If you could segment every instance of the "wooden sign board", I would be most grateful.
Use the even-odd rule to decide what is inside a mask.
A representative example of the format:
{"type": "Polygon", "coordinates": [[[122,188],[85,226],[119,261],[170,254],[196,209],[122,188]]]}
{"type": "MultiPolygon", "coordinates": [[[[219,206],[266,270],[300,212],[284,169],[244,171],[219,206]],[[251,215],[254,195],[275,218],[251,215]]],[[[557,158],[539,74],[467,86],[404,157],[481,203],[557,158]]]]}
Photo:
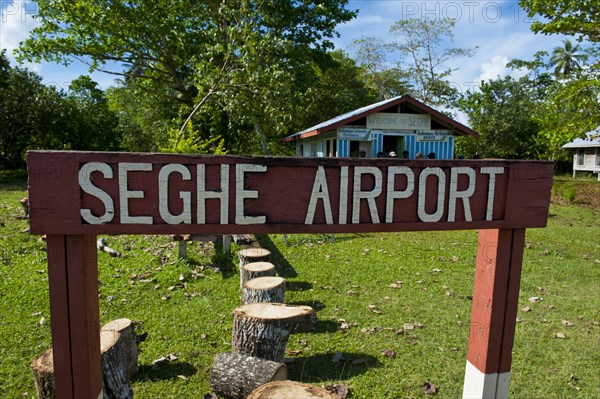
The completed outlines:
{"type": "Polygon", "coordinates": [[[266,157],[200,156],[153,154],[63,152],[31,151],[28,155],[31,232],[39,234],[153,234],[214,234],[247,233],[353,232],[542,227],[546,225],[553,170],[553,163],[528,161],[464,161],[266,157]]]}
{"type": "Polygon", "coordinates": [[[30,151],[28,155],[30,229],[33,234],[47,234],[49,284],[56,398],[102,397],[96,234],[200,234],[356,232],[465,229],[479,229],[469,346],[463,393],[464,398],[507,398],[525,232],[526,227],[544,227],[548,216],[553,170],[552,162],[483,160],[440,161],[436,160],[243,157],[151,154],[30,151]]]}

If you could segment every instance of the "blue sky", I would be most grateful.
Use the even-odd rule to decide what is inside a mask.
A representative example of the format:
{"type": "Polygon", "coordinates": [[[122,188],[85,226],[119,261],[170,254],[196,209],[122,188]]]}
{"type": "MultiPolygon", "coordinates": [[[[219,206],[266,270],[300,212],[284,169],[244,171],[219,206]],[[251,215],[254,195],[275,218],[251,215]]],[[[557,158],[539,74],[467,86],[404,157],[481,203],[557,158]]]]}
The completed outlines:
{"type": "MultiPolygon", "coordinates": [[[[349,9],[359,9],[358,18],[337,27],[341,37],[334,40],[335,45],[350,52],[349,45],[362,36],[373,36],[385,39],[389,37],[389,28],[395,21],[405,18],[455,18],[457,22],[454,32],[455,36],[453,46],[467,48],[479,47],[474,57],[454,60],[451,66],[457,69],[450,79],[459,90],[473,90],[481,80],[491,79],[513,73],[505,68],[506,63],[514,58],[530,59],[536,51],[543,50],[551,52],[552,48],[560,45],[563,37],[557,35],[547,36],[533,34],[530,30],[532,21],[519,6],[517,1],[434,1],[402,1],[398,0],[372,1],[360,1],[350,0],[349,9]]],[[[36,4],[32,1],[0,0],[0,48],[6,48],[14,66],[14,58],[12,52],[36,24],[33,17],[36,13],[36,4]]],[[[45,83],[67,88],[70,81],[82,74],[89,74],[87,66],[80,63],[74,63],[68,67],[45,63],[24,65],[42,76],[45,83]]],[[[104,89],[114,83],[115,76],[97,72],[91,75],[104,89]]]]}

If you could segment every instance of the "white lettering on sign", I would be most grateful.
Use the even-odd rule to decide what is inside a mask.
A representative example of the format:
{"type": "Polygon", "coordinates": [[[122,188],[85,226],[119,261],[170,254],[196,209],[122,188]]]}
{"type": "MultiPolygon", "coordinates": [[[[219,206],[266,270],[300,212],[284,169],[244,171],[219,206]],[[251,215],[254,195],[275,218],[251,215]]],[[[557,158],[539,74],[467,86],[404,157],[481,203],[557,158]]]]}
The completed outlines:
{"type": "Polygon", "coordinates": [[[392,167],[388,168],[387,194],[386,203],[386,223],[393,223],[394,200],[406,198],[410,197],[414,191],[414,173],[410,168],[403,166],[398,167],[392,167]],[[396,176],[401,174],[405,175],[407,180],[407,184],[405,189],[401,191],[395,191],[394,188],[396,176]]]}
{"type": "Polygon", "coordinates": [[[236,208],[235,223],[239,225],[266,224],[266,216],[246,216],[244,210],[244,199],[258,199],[258,192],[254,190],[246,190],[244,186],[245,177],[245,173],[256,172],[267,172],[267,167],[262,165],[244,164],[236,164],[236,208]]]}
{"type": "Polygon", "coordinates": [[[414,114],[392,113],[376,113],[367,116],[367,121],[366,125],[367,129],[394,129],[417,130],[427,130],[431,129],[431,116],[427,114],[414,114]]]}
{"type": "MultiPolygon", "coordinates": [[[[497,176],[505,173],[505,167],[481,167],[478,176],[475,168],[464,166],[443,169],[439,167],[428,167],[421,170],[403,166],[342,166],[330,168],[323,166],[316,166],[312,188],[304,217],[304,224],[311,226],[321,205],[326,225],[340,224],[381,223],[399,223],[403,220],[394,220],[395,209],[405,200],[412,198],[411,204],[416,204],[415,214],[418,220],[428,223],[446,221],[456,223],[458,207],[462,206],[464,218],[457,218],[466,222],[473,222],[472,199],[478,191],[478,198],[487,197],[485,214],[477,217],[486,221],[493,221],[497,176]],[[371,221],[361,220],[361,208],[366,207],[371,221]],[[333,202],[330,193],[339,189],[339,197],[333,202]],[[477,185],[486,175],[488,180],[486,184],[477,185]],[[334,206],[338,207],[337,221],[333,212],[334,206]]],[[[107,192],[102,189],[98,179],[112,181],[112,191],[117,193],[121,224],[149,224],[163,222],[167,224],[207,224],[207,200],[219,201],[219,224],[224,225],[233,219],[237,225],[267,224],[267,215],[248,215],[246,200],[260,200],[260,176],[250,179],[258,189],[246,188],[249,173],[267,173],[267,165],[235,164],[235,184],[230,185],[230,164],[212,165],[220,168],[220,178],[210,191],[207,186],[207,166],[203,164],[196,165],[196,188],[173,193],[175,183],[189,181],[185,187],[191,187],[193,176],[191,166],[182,164],[166,164],[153,173],[153,163],[118,163],[114,168],[119,172],[116,181],[112,167],[108,163],[90,162],[82,166],[77,175],[82,192],[98,200],[104,208],[102,212],[93,207],[80,209],[80,217],[89,224],[104,224],[113,222],[115,214],[115,199],[107,192]],[[158,209],[157,214],[130,214],[130,200],[145,200],[146,191],[130,189],[130,182],[135,173],[152,172],[157,178],[158,206],[149,205],[147,209],[158,209]],[[235,209],[230,213],[230,194],[234,197],[235,209]],[[173,209],[181,209],[180,213],[172,213],[173,209]],[[191,214],[195,204],[197,213],[191,214]],[[230,193],[230,186],[235,189],[230,193]]],[[[259,205],[253,209],[265,209],[259,205]]]]}
{"type": "MultiPolygon", "coordinates": [[[[442,168],[436,167],[425,168],[419,172],[417,186],[415,186],[415,173],[411,168],[404,166],[391,166],[387,168],[354,166],[351,207],[352,211],[351,224],[361,224],[361,201],[366,201],[372,224],[381,223],[376,201],[383,193],[383,171],[387,171],[387,181],[385,193],[385,223],[394,223],[394,209],[396,201],[411,198],[417,190],[417,218],[423,222],[433,223],[442,221],[446,207],[445,197],[448,191],[447,222],[456,222],[456,210],[461,203],[464,211],[464,221],[473,222],[470,199],[476,192],[476,170],[470,167],[454,167],[449,169],[449,179],[442,168]],[[366,175],[372,175],[373,186],[363,190],[363,180],[366,175]],[[427,198],[435,195],[435,209],[426,209],[427,198]],[[396,189],[397,180],[402,176],[405,183],[400,189],[396,189]],[[430,187],[430,192],[427,184],[429,179],[436,179],[436,184],[430,187]]],[[[305,225],[313,224],[316,211],[320,199],[322,201],[326,224],[330,225],[335,223],[332,213],[332,205],[329,193],[330,187],[324,166],[319,166],[315,175],[312,191],[305,218],[305,225]]],[[[346,224],[349,204],[348,166],[339,167],[340,178],[339,215],[338,224],[346,224]]],[[[504,173],[504,168],[493,168],[481,168],[481,172],[490,176],[487,190],[486,221],[491,221],[494,202],[496,175],[504,173]]]]}
{"type": "Polygon", "coordinates": [[[493,217],[493,210],[495,189],[496,177],[497,174],[504,174],[504,167],[481,167],[481,173],[485,174],[489,174],[488,194],[486,216],[486,221],[491,221],[493,217]]]}
{"type": "Polygon", "coordinates": [[[456,202],[460,199],[462,199],[465,218],[466,221],[472,221],[469,198],[475,193],[475,186],[474,182],[476,177],[475,172],[472,168],[466,167],[451,168],[451,180],[450,178],[448,221],[453,223],[455,220],[456,202]],[[465,174],[468,178],[468,182],[467,189],[458,192],[458,184],[459,174],[465,174]]]}
{"type": "Polygon", "coordinates": [[[144,199],[144,191],[138,190],[128,190],[128,172],[151,171],[153,167],[151,163],[118,163],[119,177],[119,187],[120,209],[120,220],[122,224],[153,224],[152,216],[131,216],[129,213],[129,199],[144,199]]]}
{"type": "Polygon", "coordinates": [[[356,166],[354,172],[353,209],[352,223],[355,224],[360,223],[360,201],[364,199],[368,201],[367,202],[371,217],[373,223],[381,223],[377,212],[377,207],[374,199],[382,193],[382,173],[380,169],[376,167],[364,167],[356,166]],[[375,182],[374,186],[371,190],[363,191],[361,190],[362,176],[364,174],[369,174],[373,175],[375,182]]]}
{"type": "Polygon", "coordinates": [[[418,209],[418,215],[420,219],[425,222],[438,222],[442,217],[444,210],[445,182],[445,175],[442,169],[437,167],[424,168],[419,177],[418,209]],[[436,211],[431,214],[427,213],[425,208],[426,190],[426,182],[428,177],[433,175],[437,177],[438,185],[437,194],[438,192],[436,211]]]}
{"type": "Polygon", "coordinates": [[[191,192],[180,192],[179,196],[183,201],[183,211],[178,215],[174,215],[170,212],[168,200],[169,186],[169,177],[172,173],[177,172],[181,175],[183,180],[191,180],[191,174],[188,168],[180,164],[169,164],[162,167],[159,173],[159,211],[162,218],[167,224],[177,224],[182,223],[187,224],[191,224],[191,192]]]}
{"type": "Polygon", "coordinates": [[[106,212],[100,216],[94,216],[90,209],[80,209],[80,214],[85,221],[91,224],[99,224],[108,223],[112,221],[114,217],[114,203],[111,197],[104,191],[92,184],[91,179],[91,174],[96,171],[102,172],[104,178],[113,179],[113,172],[111,168],[108,164],[97,162],[88,162],[79,170],[79,184],[83,191],[99,199],[103,204],[106,212]]]}
{"type": "Polygon", "coordinates": [[[308,209],[305,220],[305,224],[312,224],[318,200],[321,199],[323,203],[326,221],[327,224],[333,224],[333,220],[327,181],[324,168],[320,165],[317,170],[309,203],[308,209]]]}
{"type": "Polygon", "coordinates": [[[229,202],[229,164],[221,164],[220,177],[221,186],[220,191],[206,191],[206,178],[205,165],[200,163],[197,167],[197,224],[206,224],[206,199],[220,199],[220,224],[228,224],[229,202]]]}

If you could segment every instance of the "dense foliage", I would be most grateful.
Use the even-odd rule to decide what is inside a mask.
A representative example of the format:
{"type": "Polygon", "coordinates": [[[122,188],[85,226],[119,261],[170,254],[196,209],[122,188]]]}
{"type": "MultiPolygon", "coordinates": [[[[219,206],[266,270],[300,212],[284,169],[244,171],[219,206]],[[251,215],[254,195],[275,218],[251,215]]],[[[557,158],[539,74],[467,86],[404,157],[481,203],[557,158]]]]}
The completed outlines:
{"type": "Polygon", "coordinates": [[[104,94],[89,77],[81,77],[71,82],[68,93],[60,91],[53,86],[46,86],[41,81],[41,77],[31,71],[18,67],[11,67],[3,51],[0,55],[0,169],[19,169],[25,167],[25,152],[29,149],[86,150],[115,150],[119,148],[119,136],[117,128],[118,121],[114,113],[110,111],[104,94]]]}

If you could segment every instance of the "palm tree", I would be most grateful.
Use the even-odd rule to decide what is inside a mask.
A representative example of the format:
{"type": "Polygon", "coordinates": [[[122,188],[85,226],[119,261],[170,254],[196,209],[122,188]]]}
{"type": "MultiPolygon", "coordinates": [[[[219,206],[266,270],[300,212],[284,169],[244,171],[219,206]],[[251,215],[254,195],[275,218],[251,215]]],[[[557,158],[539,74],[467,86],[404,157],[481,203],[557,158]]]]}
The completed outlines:
{"type": "Polygon", "coordinates": [[[556,76],[564,77],[565,78],[570,76],[573,72],[581,69],[582,65],[587,59],[588,55],[582,52],[580,44],[574,45],[566,38],[563,42],[563,47],[558,46],[554,48],[550,60],[550,65],[555,67],[554,72],[556,76]]]}

